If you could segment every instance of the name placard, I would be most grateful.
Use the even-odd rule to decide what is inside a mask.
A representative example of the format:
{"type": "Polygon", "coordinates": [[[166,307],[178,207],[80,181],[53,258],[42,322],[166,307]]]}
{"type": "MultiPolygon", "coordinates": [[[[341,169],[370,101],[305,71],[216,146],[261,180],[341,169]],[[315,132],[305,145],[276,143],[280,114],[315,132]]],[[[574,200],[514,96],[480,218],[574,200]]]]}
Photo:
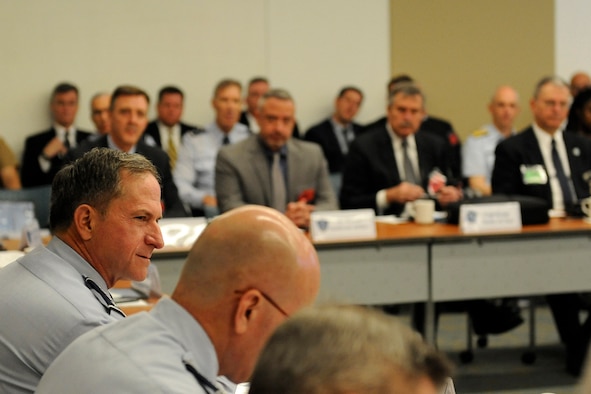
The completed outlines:
{"type": "Polygon", "coordinates": [[[517,202],[505,202],[503,203],[475,204],[465,204],[460,207],[460,228],[463,233],[478,233],[493,232],[516,231],[520,230],[522,226],[520,204],[517,202]]]}
{"type": "Polygon", "coordinates": [[[160,219],[159,224],[165,245],[163,251],[170,247],[177,248],[190,248],[207,225],[207,220],[203,217],[196,217],[192,218],[176,218],[160,219]]]}
{"type": "Polygon", "coordinates": [[[375,214],[374,209],[359,209],[355,210],[329,211],[312,212],[311,217],[310,233],[313,241],[351,240],[352,239],[373,239],[376,237],[375,214]]]}

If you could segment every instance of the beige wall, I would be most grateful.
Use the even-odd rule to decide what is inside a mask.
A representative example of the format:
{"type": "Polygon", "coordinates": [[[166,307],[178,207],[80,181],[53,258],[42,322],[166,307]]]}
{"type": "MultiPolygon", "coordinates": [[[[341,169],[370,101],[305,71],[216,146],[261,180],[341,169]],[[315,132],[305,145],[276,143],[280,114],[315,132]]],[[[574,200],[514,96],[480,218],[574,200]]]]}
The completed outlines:
{"type": "Polygon", "coordinates": [[[391,74],[408,73],[421,83],[427,95],[427,109],[429,113],[446,118],[451,121],[462,140],[471,132],[489,120],[485,105],[498,84],[511,84],[521,93],[522,112],[517,121],[517,129],[521,128],[531,121],[528,106],[528,101],[536,81],[543,76],[554,73],[554,0],[497,0],[493,1],[477,0],[413,0],[391,0],[391,74]]]}
{"type": "MultiPolygon", "coordinates": [[[[0,8],[0,75],[2,79],[0,94],[0,133],[19,157],[26,136],[50,126],[48,106],[50,91],[60,80],[73,81],[80,89],[80,105],[76,125],[88,129],[93,128],[89,115],[89,99],[97,91],[112,91],[118,84],[129,83],[145,88],[153,99],[164,84],[176,84],[185,91],[185,121],[201,125],[209,124],[215,116],[209,102],[214,86],[221,78],[232,77],[244,82],[256,75],[268,76],[274,86],[288,89],[296,99],[298,123],[303,130],[331,114],[335,95],[343,85],[355,84],[365,91],[380,87],[389,74],[389,0],[248,0],[171,0],[106,0],[100,1],[31,0],[26,1],[2,1],[0,8]],[[356,24],[364,29],[355,29],[356,24]]],[[[359,115],[360,121],[367,122],[378,116],[383,108],[383,95],[367,95],[359,115]]]]}

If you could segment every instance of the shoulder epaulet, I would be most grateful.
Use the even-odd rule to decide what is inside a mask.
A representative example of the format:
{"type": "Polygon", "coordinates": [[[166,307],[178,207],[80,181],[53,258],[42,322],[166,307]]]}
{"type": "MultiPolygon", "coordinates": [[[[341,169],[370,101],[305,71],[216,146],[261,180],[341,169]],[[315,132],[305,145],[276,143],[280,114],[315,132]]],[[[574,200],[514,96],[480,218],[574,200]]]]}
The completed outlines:
{"type": "Polygon", "coordinates": [[[473,131],[471,134],[472,137],[482,137],[488,135],[489,133],[487,129],[480,129],[473,131]]]}

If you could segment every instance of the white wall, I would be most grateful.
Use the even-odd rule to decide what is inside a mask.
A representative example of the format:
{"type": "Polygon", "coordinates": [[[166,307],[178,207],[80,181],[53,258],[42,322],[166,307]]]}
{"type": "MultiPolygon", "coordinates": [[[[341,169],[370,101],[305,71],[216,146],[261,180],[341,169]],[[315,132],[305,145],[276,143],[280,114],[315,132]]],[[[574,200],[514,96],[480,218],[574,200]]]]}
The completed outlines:
{"type": "Polygon", "coordinates": [[[569,81],[572,74],[578,71],[584,71],[591,74],[591,37],[589,25],[589,21],[591,18],[591,3],[587,0],[555,0],[555,19],[556,23],[555,30],[555,69],[557,74],[569,81]]]}
{"type": "Polygon", "coordinates": [[[214,85],[220,78],[231,77],[246,82],[255,75],[268,76],[274,86],[286,88],[295,96],[300,127],[304,129],[331,113],[333,97],[341,86],[354,83],[368,94],[358,120],[366,122],[382,114],[384,110],[385,85],[389,76],[389,4],[388,0],[194,0],[113,0],[91,1],[56,0],[30,0],[26,1],[4,1],[0,6],[0,74],[2,82],[0,92],[0,133],[20,157],[25,137],[49,126],[48,100],[52,88],[60,81],[73,81],[81,91],[77,123],[80,127],[93,130],[89,115],[89,98],[98,91],[112,91],[117,84],[130,83],[145,88],[154,100],[160,87],[166,84],[177,84],[186,94],[185,121],[203,125],[209,123],[214,116],[209,103],[214,85]]]}

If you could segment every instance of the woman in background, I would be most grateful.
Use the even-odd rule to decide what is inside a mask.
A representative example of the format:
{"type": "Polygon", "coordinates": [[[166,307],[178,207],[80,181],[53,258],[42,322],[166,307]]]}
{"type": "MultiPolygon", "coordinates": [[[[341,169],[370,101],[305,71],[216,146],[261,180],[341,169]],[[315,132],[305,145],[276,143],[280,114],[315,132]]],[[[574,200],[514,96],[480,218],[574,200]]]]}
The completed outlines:
{"type": "Polygon", "coordinates": [[[18,171],[17,170],[17,162],[14,154],[2,138],[0,138],[0,187],[8,189],[21,189],[21,183],[18,171]]]}

